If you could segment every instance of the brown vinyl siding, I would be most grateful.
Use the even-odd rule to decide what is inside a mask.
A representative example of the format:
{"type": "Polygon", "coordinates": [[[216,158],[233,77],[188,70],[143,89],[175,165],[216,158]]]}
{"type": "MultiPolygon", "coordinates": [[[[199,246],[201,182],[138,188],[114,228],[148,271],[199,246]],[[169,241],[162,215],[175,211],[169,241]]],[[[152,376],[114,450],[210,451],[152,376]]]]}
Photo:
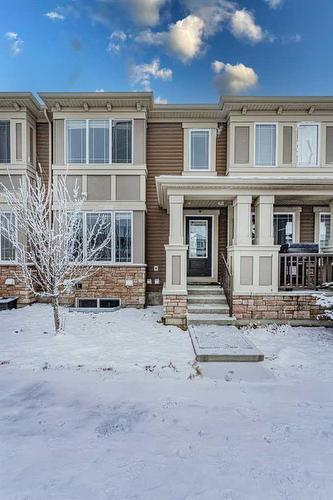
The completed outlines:
{"type": "Polygon", "coordinates": [[[216,170],[218,175],[226,175],[227,159],[227,127],[226,123],[220,123],[218,127],[222,127],[221,134],[217,136],[216,143],[216,170]]]}
{"type": "Polygon", "coordinates": [[[181,123],[148,123],[147,136],[147,166],[148,172],[146,194],[147,205],[146,232],[146,250],[147,278],[152,280],[153,285],[147,285],[147,292],[161,291],[165,278],[165,250],[164,245],[168,243],[169,227],[169,217],[165,210],[161,209],[158,204],[155,181],[155,176],[166,175],[181,175],[183,170],[183,129],[181,123]],[[154,285],[154,281],[157,277],[160,281],[160,285],[154,285]],[[158,266],[160,271],[154,271],[154,266],[158,266]]]}
{"type": "Polygon", "coordinates": [[[37,160],[37,164],[41,165],[42,174],[42,178],[45,183],[49,182],[48,181],[49,175],[49,124],[46,122],[41,122],[36,124],[36,145],[37,149],[36,152],[37,160]]]}
{"type": "Polygon", "coordinates": [[[300,214],[300,242],[314,242],[314,230],[315,218],[313,210],[313,206],[309,205],[304,205],[300,214]]]}

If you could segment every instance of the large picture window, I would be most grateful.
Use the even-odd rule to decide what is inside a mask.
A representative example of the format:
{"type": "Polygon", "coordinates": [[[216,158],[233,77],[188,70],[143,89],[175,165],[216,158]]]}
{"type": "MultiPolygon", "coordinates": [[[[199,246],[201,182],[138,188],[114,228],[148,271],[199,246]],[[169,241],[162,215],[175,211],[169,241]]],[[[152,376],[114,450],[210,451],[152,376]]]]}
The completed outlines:
{"type": "Polygon", "coordinates": [[[67,120],[67,163],[82,164],[100,164],[123,163],[132,163],[132,120],[111,120],[93,119],[91,120],[67,120]]]}
{"type": "Polygon", "coordinates": [[[319,162],[319,124],[299,124],[298,127],[297,154],[297,160],[299,166],[318,166],[319,162]]]}
{"type": "Polygon", "coordinates": [[[276,166],[277,134],[277,128],[276,124],[263,124],[255,124],[255,166],[276,166]]]}
{"type": "Polygon", "coordinates": [[[6,262],[11,261],[15,261],[15,249],[12,244],[5,235],[4,227],[6,231],[11,230],[16,231],[15,216],[8,212],[2,212],[0,215],[0,261],[6,262]]]}
{"type": "Polygon", "coordinates": [[[319,228],[319,243],[320,251],[324,248],[328,246],[329,242],[331,226],[331,217],[330,213],[320,213],[319,228]]]}
{"type": "Polygon", "coordinates": [[[210,130],[190,130],[190,155],[189,162],[191,170],[209,170],[210,166],[210,130]]]}
{"type": "Polygon", "coordinates": [[[282,245],[288,243],[293,243],[294,227],[294,213],[275,213],[273,220],[274,242],[275,245],[282,245]]]}
{"type": "Polygon", "coordinates": [[[8,121],[1,120],[0,123],[0,163],[10,163],[10,123],[9,119],[8,121]]]}

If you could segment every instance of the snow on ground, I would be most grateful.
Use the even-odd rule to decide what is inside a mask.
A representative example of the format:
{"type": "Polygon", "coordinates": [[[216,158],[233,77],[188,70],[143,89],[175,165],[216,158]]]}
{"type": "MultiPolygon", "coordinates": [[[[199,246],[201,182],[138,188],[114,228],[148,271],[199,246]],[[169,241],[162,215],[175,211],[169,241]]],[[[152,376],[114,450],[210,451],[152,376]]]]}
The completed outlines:
{"type": "Polygon", "coordinates": [[[57,338],[52,335],[49,308],[45,305],[35,305],[27,309],[0,312],[0,500],[247,500],[328,500],[333,498],[333,331],[329,329],[277,327],[242,330],[267,355],[266,361],[258,364],[213,364],[217,377],[204,376],[211,371],[202,363],[203,377],[193,377],[193,353],[187,333],[175,328],[165,327],[157,322],[162,311],[157,307],[142,311],[127,310],[97,315],[66,313],[66,335],[57,338]]]}

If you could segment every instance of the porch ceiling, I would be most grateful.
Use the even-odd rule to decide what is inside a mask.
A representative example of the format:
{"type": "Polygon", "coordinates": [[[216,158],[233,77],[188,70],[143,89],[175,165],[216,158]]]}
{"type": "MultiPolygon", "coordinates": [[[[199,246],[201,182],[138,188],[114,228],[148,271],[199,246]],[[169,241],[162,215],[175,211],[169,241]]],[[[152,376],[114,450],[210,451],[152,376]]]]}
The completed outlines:
{"type": "Polygon", "coordinates": [[[227,176],[207,177],[196,177],[166,176],[155,177],[159,205],[164,209],[168,209],[168,196],[173,195],[183,195],[188,207],[219,207],[231,202],[235,196],[243,194],[250,195],[254,197],[267,194],[276,196],[276,203],[301,204],[324,204],[333,198],[333,178],[327,176],[307,177],[281,177],[277,178],[267,177],[240,178],[227,176]]]}

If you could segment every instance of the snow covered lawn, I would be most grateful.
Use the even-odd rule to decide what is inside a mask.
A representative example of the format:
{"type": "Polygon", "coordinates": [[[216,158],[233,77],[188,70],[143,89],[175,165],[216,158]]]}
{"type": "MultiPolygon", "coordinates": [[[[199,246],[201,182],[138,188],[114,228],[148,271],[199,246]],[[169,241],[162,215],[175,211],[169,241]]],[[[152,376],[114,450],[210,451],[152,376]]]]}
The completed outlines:
{"type": "Polygon", "coordinates": [[[194,376],[193,353],[187,333],[175,328],[165,327],[159,323],[161,308],[150,308],[143,311],[125,310],[97,315],[66,313],[66,335],[56,338],[51,332],[51,313],[47,305],[35,305],[26,309],[0,312],[0,500],[198,500],[327,500],[333,498],[333,331],[329,329],[274,327],[243,331],[265,354],[267,359],[261,364],[221,364],[201,365],[204,377],[194,376]]]}

